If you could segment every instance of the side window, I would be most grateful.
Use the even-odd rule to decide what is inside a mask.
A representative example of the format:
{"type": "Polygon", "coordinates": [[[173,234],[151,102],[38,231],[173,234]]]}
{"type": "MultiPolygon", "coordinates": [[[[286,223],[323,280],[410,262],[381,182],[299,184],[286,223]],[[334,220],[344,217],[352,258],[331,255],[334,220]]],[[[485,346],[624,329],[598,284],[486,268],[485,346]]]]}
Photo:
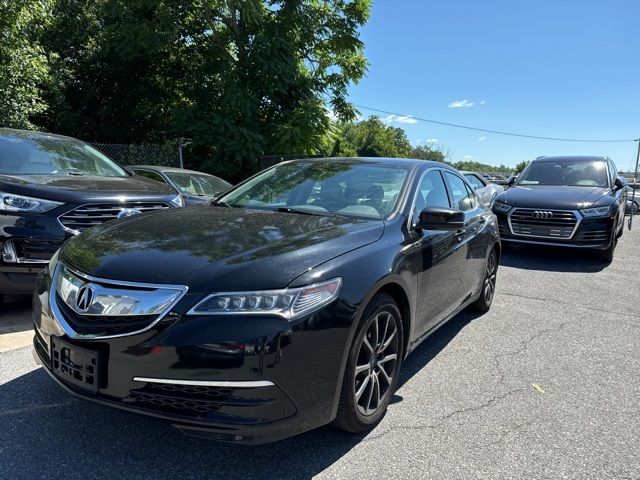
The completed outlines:
{"type": "Polygon", "coordinates": [[[437,170],[433,170],[426,173],[422,178],[416,194],[413,216],[414,223],[417,220],[418,216],[425,207],[450,207],[447,191],[441,173],[437,170]]]}
{"type": "Polygon", "coordinates": [[[140,170],[134,169],[135,174],[141,176],[157,181],[162,183],[166,183],[162,177],[161,175],[156,172],[148,170],[140,170]]]}
{"type": "Polygon", "coordinates": [[[618,174],[617,172],[617,168],[615,164],[612,160],[609,160],[609,164],[611,179],[611,185],[613,186],[615,182],[615,180],[618,174]]]}
{"type": "Polygon", "coordinates": [[[485,185],[482,182],[475,174],[465,174],[465,178],[467,179],[474,189],[477,189],[484,188],[485,185]]]}
{"type": "Polygon", "coordinates": [[[460,177],[450,172],[445,172],[446,179],[453,197],[453,207],[463,211],[469,211],[476,207],[476,196],[460,177]]]}

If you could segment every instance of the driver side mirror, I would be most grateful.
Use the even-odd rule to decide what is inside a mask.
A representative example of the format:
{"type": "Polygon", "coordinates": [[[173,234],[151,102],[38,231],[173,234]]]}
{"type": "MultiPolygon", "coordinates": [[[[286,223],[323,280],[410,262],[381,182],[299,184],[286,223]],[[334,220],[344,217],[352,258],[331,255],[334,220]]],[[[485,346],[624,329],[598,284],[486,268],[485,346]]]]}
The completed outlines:
{"type": "Polygon", "coordinates": [[[511,187],[514,186],[517,180],[518,176],[517,175],[513,175],[507,179],[507,186],[511,187]]]}
{"type": "Polygon", "coordinates": [[[464,212],[459,210],[445,207],[426,207],[420,212],[418,220],[414,226],[415,230],[458,230],[463,228],[465,221],[464,212]]]}
{"type": "Polygon", "coordinates": [[[619,190],[625,187],[626,185],[626,181],[623,177],[617,176],[615,179],[614,184],[615,190],[619,190]]]}

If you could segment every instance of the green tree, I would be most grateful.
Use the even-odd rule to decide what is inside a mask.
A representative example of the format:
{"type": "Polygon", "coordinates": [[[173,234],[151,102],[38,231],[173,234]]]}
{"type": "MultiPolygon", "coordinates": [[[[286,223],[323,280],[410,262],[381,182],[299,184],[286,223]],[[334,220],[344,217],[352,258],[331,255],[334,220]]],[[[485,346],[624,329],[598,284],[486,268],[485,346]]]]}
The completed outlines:
{"type": "Polygon", "coordinates": [[[524,160],[518,163],[517,163],[513,170],[516,174],[521,172],[527,167],[530,162],[531,161],[524,160]]]}
{"type": "Polygon", "coordinates": [[[427,145],[419,145],[412,148],[410,155],[411,158],[421,159],[442,162],[446,162],[446,158],[445,154],[441,151],[437,149],[431,147],[427,145]]]}
{"type": "Polygon", "coordinates": [[[46,54],[39,42],[39,37],[51,18],[50,2],[43,0],[0,0],[0,125],[7,127],[22,128],[32,128],[31,117],[45,110],[47,106],[42,96],[41,85],[49,81],[49,66],[46,54]]]}
{"type": "Polygon", "coordinates": [[[335,144],[331,154],[335,156],[391,157],[406,157],[410,156],[412,149],[411,145],[403,129],[385,125],[377,116],[372,116],[367,119],[356,123],[345,123],[340,126],[339,140],[335,144]]]}

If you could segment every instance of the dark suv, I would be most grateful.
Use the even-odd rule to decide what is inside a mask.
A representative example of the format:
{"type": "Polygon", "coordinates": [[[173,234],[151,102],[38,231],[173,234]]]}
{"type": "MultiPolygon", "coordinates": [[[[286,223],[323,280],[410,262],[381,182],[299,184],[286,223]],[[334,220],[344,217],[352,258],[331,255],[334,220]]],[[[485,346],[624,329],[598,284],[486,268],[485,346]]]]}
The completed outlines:
{"type": "Polygon", "coordinates": [[[501,240],[511,242],[597,249],[608,262],[612,260],[617,241],[623,232],[626,195],[624,178],[618,177],[615,163],[607,157],[583,156],[551,157],[540,157],[530,163],[516,179],[510,179],[510,188],[495,198],[492,209],[498,218],[501,240]]]}
{"type": "Polygon", "coordinates": [[[76,139],[37,132],[0,129],[0,303],[6,294],[31,294],[36,275],[65,240],[86,229],[112,219],[153,210],[181,206],[183,202],[182,196],[168,186],[131,174],[91,146],[76,139]]]}

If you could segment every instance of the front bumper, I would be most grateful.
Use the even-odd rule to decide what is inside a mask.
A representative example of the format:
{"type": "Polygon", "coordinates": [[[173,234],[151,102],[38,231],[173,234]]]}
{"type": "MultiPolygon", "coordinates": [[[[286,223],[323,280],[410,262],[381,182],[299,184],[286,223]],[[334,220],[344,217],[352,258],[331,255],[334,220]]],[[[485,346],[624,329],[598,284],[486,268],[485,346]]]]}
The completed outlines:
{"type": "Polygon", "coordinates": [[[68,338],[54,317],[49,306],[50,277],[46,268],[39,277],[33,301],[35,330],[34,351],[44,368],[58,383],[75,396],[113,407],[162,419],[188,434],[237,443],[257,444],[278,440],[328,423],[334,418],[355,309],[338,300],[322,309],[292,323],[278,318],[229,316],[191,317],[184,314],[194,302],[194,295],[187,294],[164,319],[145,332],[117,338],[88,340],[68,338]],[[51,348],[52,335],[70,344],[100,353],[99,379],[95,394],[53,374],[51,348]]]}
{"type": "Polygon", "coordinates": [[[613,229],[615,222],[615,217],[581,218],[570,238],[561,238],[549,236],[523,235],[515,234],[509,222],[509,215],[501,212],[494,212],[498,219],[498,223],[501,241],[515,243],[538,245],[555,246],[576,248],[599,249],[603,250],[608,248],[613,238],[613,229]]]}

